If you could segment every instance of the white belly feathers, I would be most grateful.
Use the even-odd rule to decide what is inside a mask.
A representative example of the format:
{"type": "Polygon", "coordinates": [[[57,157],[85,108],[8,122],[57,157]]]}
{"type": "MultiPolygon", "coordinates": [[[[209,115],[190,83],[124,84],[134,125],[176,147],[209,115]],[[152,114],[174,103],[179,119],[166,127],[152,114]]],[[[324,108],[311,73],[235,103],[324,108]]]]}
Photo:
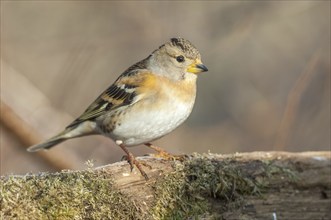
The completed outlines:
{"type": "Polygon", "coordinates": [[[115,128],[110,136],[114,141],[121,140],[127,146],[131,146],[149,142],[159,138],[165,135],[173,130],[185,121],[192,111],[194,101],[189,105],[182,103],[178,104],[172,103],[162,107],[163,108],[144,109],[141,111],[131,111],[129,115],[130,119],[124,120],[115,128]]]}

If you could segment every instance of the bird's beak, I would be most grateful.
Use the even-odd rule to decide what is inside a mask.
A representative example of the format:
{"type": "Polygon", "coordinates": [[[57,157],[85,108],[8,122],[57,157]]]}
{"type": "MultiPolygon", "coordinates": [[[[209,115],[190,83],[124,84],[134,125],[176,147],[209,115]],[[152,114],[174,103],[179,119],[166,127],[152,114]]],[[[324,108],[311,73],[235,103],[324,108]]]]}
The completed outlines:
{"type": "Polygon", "coordinates": [[[192,64],[187,68],[187,72],[188,72],[196,74],[203,72],[209,71],[208,70],[208,68],[199,60],[197,61],[192,64]]]}

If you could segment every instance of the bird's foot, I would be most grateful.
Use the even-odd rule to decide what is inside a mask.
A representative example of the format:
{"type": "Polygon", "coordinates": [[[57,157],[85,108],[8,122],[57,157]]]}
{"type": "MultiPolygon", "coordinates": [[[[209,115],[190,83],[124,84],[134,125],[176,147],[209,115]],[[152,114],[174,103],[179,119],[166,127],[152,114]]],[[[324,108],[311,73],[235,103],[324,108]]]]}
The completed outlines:
{"type": "Polygon", "coordinates": [[[186,155],[176,155],[172,154],[157,146],[153,145],[150,143],[146,143],[145,145],[150,148],[156,151],[158,153],[154,154],[150,154],[153,156],[157,158],[161,158],[167,160],[176,160],[183,161],[185,159],[186,155]]]}
{"type": "Polygon", "coordinates": [[[130,166],[131,171],[131,173],[133,169],[135,165],[136,166],[138,170],[139,170],[141,174],[145,179],[147,181],[149,179],[147,175],[143,169],[142,166],[142,164],[146,166],[147,166],[151,167],[145,163],[141,163],[134,157],[132,153],[130,153],[124,145],[125,144],[120,143],[118,144],[127,155],[125,156],[121,158],[127,157],[126,158],[130,166]]]}
{"type": "MultiPolygon", "coordinates": [[[[127,161],[130,165],[131,171],[133,170],[133,166],[134,164],[131,165],[131,163],[129,159],[129,156],[127,155],[123,155],[121,159],[121,161],[127,161]]],[[[153,169],[151,168],[153,167],[144,161],[139,161],[139,163],[143,166],[148,167],[146,168],[153,169]]],[[[133,156],[135,161],[137,159],[130,153],[132,158],[133,156]]]]}

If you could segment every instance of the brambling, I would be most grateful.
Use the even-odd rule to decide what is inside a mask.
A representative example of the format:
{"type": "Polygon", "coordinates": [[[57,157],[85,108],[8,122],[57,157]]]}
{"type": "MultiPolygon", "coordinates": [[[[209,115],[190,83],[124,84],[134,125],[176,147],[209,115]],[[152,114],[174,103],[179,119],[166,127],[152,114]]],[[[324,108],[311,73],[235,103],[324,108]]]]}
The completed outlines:
{"type": "Polygon", "coordinates": [[[43,143],[32,146],[27,149],[30,153],[43,149],[48,149],[66,140],[78,137],[89,135],[100,134],[111,138],[119,146],[125,151],[132,171],[134,164],[146,179],[148,178],[146,174],[139,163],[126,147],[142,144],[152,148],[157,151],[162,152],[161,148],[152,145],[150,142],[156,140],[172,131],[186,120],[191,112],[195,101],[196,93],[196,84],[197,74],[208,70],[206,66],[201,62],[201,55],[194,45],[190,42],[182,38],[172,38],[170,41],[162,45],[146,58],[130,67],[120,75],[114,83],[106,90],[87,108],[83,114],[65,128],[65,130],[53,137],[43,143]]]}

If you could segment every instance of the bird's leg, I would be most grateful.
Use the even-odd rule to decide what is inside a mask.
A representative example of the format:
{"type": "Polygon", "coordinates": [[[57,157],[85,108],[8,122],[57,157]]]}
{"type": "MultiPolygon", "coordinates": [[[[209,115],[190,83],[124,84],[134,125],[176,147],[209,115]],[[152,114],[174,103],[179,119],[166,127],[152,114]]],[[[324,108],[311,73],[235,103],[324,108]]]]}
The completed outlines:
{"type": "Polygon", "coordinates": [[[136,160],[132,153],[129,152],[125,146],[122,141],[116,141],[116,144],[121,147],[121,149],[127,154],[127,158],[129,165],[130,163],[131,173],[134,167],[134,165],[137,167],[143,177],[147,180],[149,179],[147,175],[142,168],[141,164],[136,160]]]}
{"type": "Polygon", "coordinates": [[[168,160],[181,160],[179,161],[183,160],[183,159],[185,155],[174,155],[168,152],[161,148],[150,143],[145,143],[146,146],[156,151],[158,153],[153,155],[156,157],[161,158],[168,160]]]}

